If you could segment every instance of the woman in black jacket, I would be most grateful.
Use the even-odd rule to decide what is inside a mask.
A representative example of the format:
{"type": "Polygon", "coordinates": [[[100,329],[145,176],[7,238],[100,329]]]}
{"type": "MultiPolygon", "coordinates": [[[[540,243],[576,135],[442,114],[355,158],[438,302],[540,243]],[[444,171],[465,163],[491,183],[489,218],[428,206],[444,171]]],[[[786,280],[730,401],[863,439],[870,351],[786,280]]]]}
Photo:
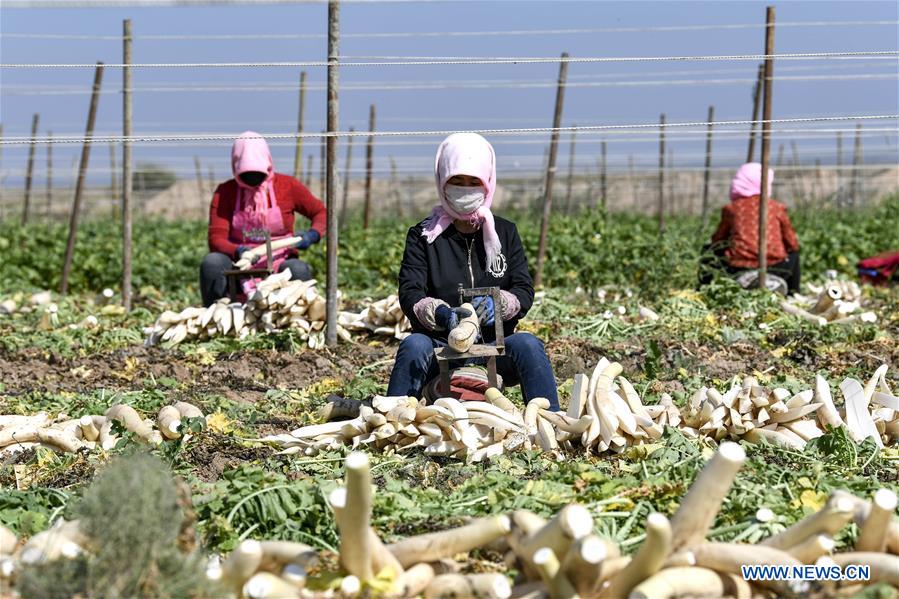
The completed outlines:
{"type": "Polygon", "coordinates": [[[491,296],[478,297],[471,301],[478,314],[484,342],[494,342],[495,318],[501,318],[505,337],[505,356],[497,358],[497,370],[507,385],[521,384],[526,402],[538,396],[548,399],[553,410],[559,410],[556,385],[551,366],[541,341],[529,333],[515,333],[515,326],[533,304],[534,290],[523,247],[514,222],[492,216],[490,209],[496,185],[495,155],[492,146],[482,136],[472,133],[452,134],[443,141],[437,152],[435,174],[440,202],[428,219],[409,229],[399,276],[399,297],[403,311],[412,323],[413,333],[401,342],[389,383],[388,395],[421,397],[423,386],[438,375],[439,370],[433,349],[446,344],[447,334],[469,313],[459,307],[458,287],[461,283],[465,288],[498,286],[501,290],[501,305],[496,306],[491,296]]]}

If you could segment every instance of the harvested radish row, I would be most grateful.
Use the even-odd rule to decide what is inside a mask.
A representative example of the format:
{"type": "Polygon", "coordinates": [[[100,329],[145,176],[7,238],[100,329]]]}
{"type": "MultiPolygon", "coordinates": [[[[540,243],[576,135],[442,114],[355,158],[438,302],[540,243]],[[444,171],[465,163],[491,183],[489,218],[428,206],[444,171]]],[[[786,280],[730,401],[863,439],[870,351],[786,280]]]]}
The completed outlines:
{"type": "Polygon", "coordinates": [[[821,286],[807,285],[815,297],[795,295],[788,300],[781,302],[781,307],[785,311],[822,326],[829,324],[842,324],[858,321],[868,323],[876,322],[877,318],[873,312],[861,312],[861,289],[856,282],[832,280],[821,286]]]}
{"type": "MultiPolygon", "coordinates": [[[[323,346],[326,315],[326,300],[318,291],[315,280],[303,281],[290,280],[290,270],[285,270],[268,277],[259,283],[245,303],[235,302],[225,297],[207,308],[190,307],[178,312],[166,311],[161,314],[154,325],[145,329],[146,344],[150,346],[162,343],[176,345],[184,341],[202,341],[218,337],[231,337],[242,339],[252,335],[295,329],[312,350],[323,346]]],[[[350,330],[364,330],[401,339],[411,331],[411,324],[403,314],[395,295],[373,303],[359,313],[341,312],[338,318],[338,336],[347,341],[351,340],[350,330]]]]}
{"type": "Polygon", "coordinates": [[[371,303],[359,313],[343,311],[338,314],[338,324],[350,331],[367,331],[377,335],[390,335],[400,341],[411,333],[411,324],[403,312],[397,295],[391,295],[386,298],[371,303]]]}
{"type": "Polygon", "coordinates": [[[54,419],[44,412],[31,416],[0,416],[0,456],[12,454],[34,447],[42,446],[61,453],[73,453],[85,449],[91,450],[98,447],[104,450],[112,449],[120,438],[114,434],[113,423],[117,424],[142,442],[155,445],[167,440],[179,439],[182,435],[181,429],[183,421],[188,418],[203,418],[202,410],[186,402],[179,402],[172,406],[166,406],[161,409],[155,420],[144,419],[133,407],[123,404],[117,404],[109,408],[104,415],[86,415],[74,420],[63,414],[54,419]]]}
{"type": "Polygon", "coordinates": [[[622,372],[621,365],[602,358],[589,376],[576,374],[567,411],[553,412],[545,398],[533,398],[522,411],[495,389],[488,389],[484,401],[461,401],[444,397],[429,406],[412,397],[375,397],[370,403],[344,399],[325,410],[327,419],[350,418],[306,426],[288,433],[253,440],[277,445],[283,454],[315,455],[322,450],[344,446],[372,448],[379,451],[402,453],[418,450],[433,456],[449,456],[477,462],[520,449],[538,449],[561,459],[566,453],[584,451],[591,453],[620,453],[629,447],[655,442],[662,436],[665,426],[675,428],[688,437],[725,441],[765,442],[801,451],[809,440],[823,435],[827,426],[844,426],[858,443],[871,436],[881,447],[899,442],[899,400],[886,383],[886,367],[881,367],[865,385],[851,378],[839,385],[845,400],[841,409],[836,409],[826,380],[816,376],[815,387],[795,394],[781,388],[766,389],[753,377],[747,377],[724,392],[704,386],[691,395],[685,406],[678,408],[670,396],[663,393],[658,404],[645,404],[622,372]]]}

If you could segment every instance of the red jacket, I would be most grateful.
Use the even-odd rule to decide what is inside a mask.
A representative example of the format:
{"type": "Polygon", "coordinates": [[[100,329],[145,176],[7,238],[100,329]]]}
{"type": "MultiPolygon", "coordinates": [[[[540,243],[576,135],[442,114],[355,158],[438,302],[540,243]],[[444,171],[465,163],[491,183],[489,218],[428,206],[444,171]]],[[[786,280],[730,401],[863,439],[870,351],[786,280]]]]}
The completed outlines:
{"type": "MultiPolygon", "coordinates": [[[[737,198],[722,208],[721,221],[712,238],[713,242],[729,241],[731,246],[724,252],[731,266],[739,268],[758,268],[759,224],[759,196],[737,198]]],[[[771,265],[781,262],[787,257],[788,252],[798,251],[799,247],[798,239],[789,219],[785,205],[772,199],[768,201],[767,222],[767,263],[771,265]]]]}
{"type": "MultiPolygon", "coordinates": [[[[323,203],[317,198],[298,180],[288,175],[275,173],[273,185],[278,204],[281,209],[284,226],[292,232],[295,226],[295,211],[311,220],[311,226],[324,238],[326,225],[326,209],[323,203]]],[[[238,184],[232,179],[219,185],[214,194],[210,208],[208,236],[209,251],[220,252],[233,257],[239,245],[229,240],[231,221],[237,199],[238,184]]]]}

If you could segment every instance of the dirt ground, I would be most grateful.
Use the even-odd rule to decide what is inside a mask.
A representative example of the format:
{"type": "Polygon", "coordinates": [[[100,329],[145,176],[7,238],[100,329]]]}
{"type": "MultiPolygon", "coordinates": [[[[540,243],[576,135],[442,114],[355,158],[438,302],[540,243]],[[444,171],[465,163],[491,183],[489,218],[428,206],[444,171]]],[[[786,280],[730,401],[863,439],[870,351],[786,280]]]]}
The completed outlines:
{"type": "MultiPolygon", "coordinates": [[[[26,350],[13,354],[0,354],[0,377],[7,397],[36,391],[83,393],[103,388],[113,391],[138,390],[154,380],[166,378],[191,385],[191,395],[217,394],[232,400],[254,402],[262,398],[270,389],[302,389],[324,379],[349,380],[363,367],[369,367],[368,376],[380,383],[386,383],[397,344],[371,346],[359,343],[351,345],[340,344],[335,350],[307,350],[296,353],[280,351],[243,351],[200,359],[196,356],[158,348],[133,347],[85,357],[67,358],[34,350],[26,350]]],[[[804,373],[825,370],[835,377],[854,369],[872,373],[881,363],[899,363],[899,348],[886,341],[857,344],[838,352],[827,351],[799,339],[792,341],[781,357],[750,343],[710,344],[659,341],[658,375],[678,378],[678,370],[700,374],[705,378],[722,380],[754,371],[765,372],[776,368],[778,373],[793,373],[802,379],[804,373]]],[[[640,339],[615,342],[601,347],[581,340],[561,337],[546,344],[557,380],[564,381],[579,373],[587,373],[602,355],[622,363],[625,372],[638,379],[646,366],[647,350],[640,339]]]]}

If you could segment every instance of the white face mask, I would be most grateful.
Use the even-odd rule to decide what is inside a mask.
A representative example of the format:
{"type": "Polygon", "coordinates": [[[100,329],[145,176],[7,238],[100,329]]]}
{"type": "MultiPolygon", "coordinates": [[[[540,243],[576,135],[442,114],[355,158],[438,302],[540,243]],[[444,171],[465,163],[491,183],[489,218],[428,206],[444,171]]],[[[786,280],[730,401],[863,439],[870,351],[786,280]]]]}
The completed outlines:
{"type": "Polygon", "coordinates": [[[485,203],[485,193],[483,187],[470,187],[447,184],[444,189],[445,197],[449,205],[455,213],[462,215],[467,215],[473,213],[485,203]]]}

